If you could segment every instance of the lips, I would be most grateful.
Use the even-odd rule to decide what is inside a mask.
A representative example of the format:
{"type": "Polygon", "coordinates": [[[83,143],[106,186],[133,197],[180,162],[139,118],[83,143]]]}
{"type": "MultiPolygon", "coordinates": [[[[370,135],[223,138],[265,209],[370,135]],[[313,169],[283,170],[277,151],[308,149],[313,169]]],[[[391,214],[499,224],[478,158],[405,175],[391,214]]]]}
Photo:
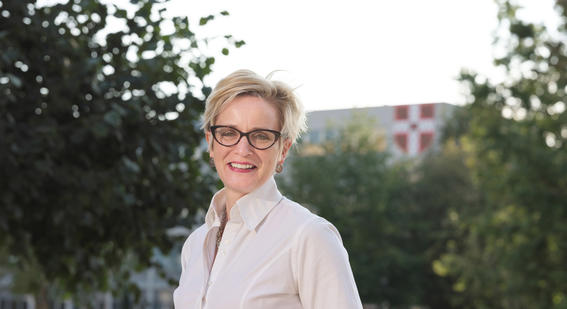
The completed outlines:
{"type": "Polygon", "coordinates": [[[257,168],[256,166],[250,163],[246,162],[229,162],[228,165],[232,170],[241,171],[249,171],[257,168]]]}

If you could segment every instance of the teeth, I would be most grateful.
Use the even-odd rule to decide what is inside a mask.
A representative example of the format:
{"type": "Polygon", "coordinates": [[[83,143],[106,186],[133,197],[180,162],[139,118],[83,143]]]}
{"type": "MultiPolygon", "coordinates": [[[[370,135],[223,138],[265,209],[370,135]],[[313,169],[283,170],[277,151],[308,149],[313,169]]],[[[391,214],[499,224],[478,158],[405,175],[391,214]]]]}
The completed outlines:
{"type": "Polygon", "coordinates": [[[253,165],[247,164],[231,163],[230,162],[231,166],[232,166],[236,168],[243,169],[250,169],[254,167],[253,165]]]}

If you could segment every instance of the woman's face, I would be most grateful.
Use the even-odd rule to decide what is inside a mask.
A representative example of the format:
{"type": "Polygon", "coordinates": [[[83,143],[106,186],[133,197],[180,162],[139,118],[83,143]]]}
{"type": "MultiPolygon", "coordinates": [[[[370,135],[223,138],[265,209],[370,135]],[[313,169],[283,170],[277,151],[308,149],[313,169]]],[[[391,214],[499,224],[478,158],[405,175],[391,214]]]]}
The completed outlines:
{"type": "MultiPolygon", "coordinates": [[[[272,176],[278,163],[282,163],[291,145],[290,140],[279,141],[269,148],[264,150],[259,150],[251,146],[246,137],[242,137],[236,145],[228,147],[220,144],[213,139],[212,148],[209,153],[214,160],[217,172],[227,191],[239,197],[251,192],[260,186],[272,176]]],[[[259,129],[266,129],[280,131],[279,117],[276,108],[261,98],[253,96],[239,96],[225,106],[215,120],[214,126],[230,126],[244,133],[259,129]]],[[[206,132],[206,138],[209,145],[213,137],[211,132],[206,132]]]]}

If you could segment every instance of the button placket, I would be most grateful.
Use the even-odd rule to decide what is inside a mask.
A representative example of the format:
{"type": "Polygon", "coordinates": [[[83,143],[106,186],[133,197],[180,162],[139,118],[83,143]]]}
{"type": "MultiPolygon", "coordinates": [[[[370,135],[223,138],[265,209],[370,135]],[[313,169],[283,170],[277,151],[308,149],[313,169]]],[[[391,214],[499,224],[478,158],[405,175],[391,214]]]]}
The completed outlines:
{"type": "Polygon", "coordinates": [[[225,229],[226,237],[223,237],[223,246],[224,248],[228,248],[233,241],[235,237],[237,231],[238,225],[234,223],[230,223],[229,225],[228,223],[225,229]]]}

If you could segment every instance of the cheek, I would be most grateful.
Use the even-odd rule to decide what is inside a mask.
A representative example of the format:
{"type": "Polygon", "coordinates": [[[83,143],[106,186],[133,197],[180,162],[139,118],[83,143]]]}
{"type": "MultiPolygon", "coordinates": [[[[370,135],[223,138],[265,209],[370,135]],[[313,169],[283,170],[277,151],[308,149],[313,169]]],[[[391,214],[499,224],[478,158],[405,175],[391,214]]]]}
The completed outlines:
{"type": "Polygon", "coordinates": [[[280,161],[282,157],[282,153],[281,149],[277,149],[270,153],[270,154],[266,159],[265,158],[266,162],[270,162],[270,165],[275,165],[280,161]]]}
{"type": "Polygon", "coordinates": [[[226,154],[226,151],[222,148],[225,148],[218,145],[214,145],[214,142],[211,146],[211,148],[210,152],[211,156],[215,158],[215,161],[218,160],[218,162],[221,162],[226,154]]]}

